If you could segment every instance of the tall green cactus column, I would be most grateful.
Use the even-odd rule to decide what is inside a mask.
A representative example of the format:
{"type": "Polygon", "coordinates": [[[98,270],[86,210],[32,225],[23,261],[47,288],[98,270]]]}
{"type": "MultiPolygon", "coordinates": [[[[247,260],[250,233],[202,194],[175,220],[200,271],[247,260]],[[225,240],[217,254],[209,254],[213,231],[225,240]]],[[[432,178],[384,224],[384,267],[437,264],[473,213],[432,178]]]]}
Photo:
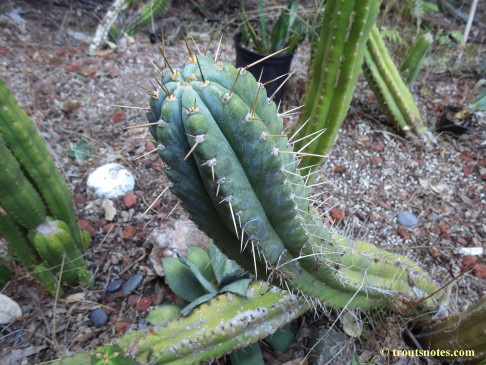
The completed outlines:
{"type": "MultiPolygon", "coordinates": [[[[375,21],[381,0],[331,0],[326,2],[322,30],[317,46],[312,69],[309,76],[310,83],[307,92],[304,109],[299,122],[299,127],[307,122],[297,135],[295,147],[297,151],[301,149],[310,154],[322,155],[328,152],[337,137],[338,131],[347,113],[357,80],[360,73],[367,41],[370,30],[375,21]],[[316,136],[322,130],[322,135],[311,143],[312,138],[316,136]]],[[[301,166],[320,165],[321,158],[316,156],[303,156],[301,166]]]]}
{"type": "Polygon", "coordinates": [[[49,213],[53,217],[64,221],[68,224],[70,232],[76,244],[82,252],[86,251],[77,222],[71,195],[65,183],[56,168],[53,160],[46,148],[42,139],[37,132],[35,126],[24,111],[20,107],[2,80],[0,80],[0,134],[21,164],[45,202],[49,213]]]}
{"type": "Polygon", "coordinates": [[[91,277],[84,264],[83,255],[89,246],[90,238],[88,233],[79,229],[71,196],[65,183],[55,167],[54,163],[34,125],[12,96],[4,83],[0,81],[0,231],[8,242],[10,252],[53,294],[59,293],[58,282],[52,273],[62,271],[63,282],[73,285],[80,283],[87,285],[91,282],[91,277]],[[54,220],[51,215],[60,220],[54,220]]]}
{"type": "Polygon", "coordinates": [[[387,51],[379,31],[376,26],[373,26],[367,44],[365,55],[365,61],[363,65],[364,74],[369,85],[373,91],[380,105],[393,124],[403,133],[415,132],[418,135],[422,135],[426,140],[433,139],[423,124],[422,118],[411,93],[393,62],[387,51]]]}
{"type": "Polygon", "coordinates": [[[410,88],[420,71],[421,66],[427,52],[433,43],[434,39],[431,33],[427,33],[419,37],[416,43],[409,52],[406,58],[403,62],[399,70],[402,77],[405,82],[408,86],[410,88]]]}

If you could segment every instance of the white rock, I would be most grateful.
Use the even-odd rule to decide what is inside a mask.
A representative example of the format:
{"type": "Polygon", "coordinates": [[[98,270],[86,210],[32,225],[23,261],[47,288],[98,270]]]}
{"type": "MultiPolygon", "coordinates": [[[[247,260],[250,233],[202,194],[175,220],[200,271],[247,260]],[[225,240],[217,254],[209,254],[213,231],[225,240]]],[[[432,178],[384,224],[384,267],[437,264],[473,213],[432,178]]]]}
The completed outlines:
{"type": "Polygon", "coordinates": [[[99,197],[116,198],[124,195],[125,193],[133,190],[135,184],[135,180],[132,173],[122,165],[115,163],[110,163],[99,167],[89,174],[87,181],[87,186],[89,190],[93,191],[95,195],[99,197]]]}
{"type": "Polygon", "coordinates": [[[462,255],[478,256],[482,256],[484,252],[484,251],[483,247],[459,247],[456,252],[462,255]]]}

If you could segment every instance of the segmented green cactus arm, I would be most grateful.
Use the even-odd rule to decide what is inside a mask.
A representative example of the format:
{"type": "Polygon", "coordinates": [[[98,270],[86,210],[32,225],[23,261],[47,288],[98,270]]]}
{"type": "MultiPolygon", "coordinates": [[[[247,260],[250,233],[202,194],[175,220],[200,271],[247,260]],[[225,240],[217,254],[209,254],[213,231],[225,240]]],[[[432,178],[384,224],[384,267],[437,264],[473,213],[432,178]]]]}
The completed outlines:
{"type": "Polygon", "coordinates": [[[27,235],[27,230],[19,225],[10,217],[0,211],[0,231],[7,242],[10,253],[16,257],[29,271],[33,270],[35,266],[41,263],[41,259],[28,240],[27,235]]]}
{"type": "Polygon", "coordinates": [[[373,25],[367,44],[365,55],[365,61],[363,65],[364,74],[368,83],[384,112],[401,132],[405,133],[412,132],[423,136],[429,138],[427,130],[423,124],[422,119],[411,93],[407,86],[402,79],[397,69],[387,51],[384,43],[377,27],[373,25]]]}
{"type": "Polygon", "coordinates": [[[433,37],[431,33],[426,33],[420,37],[409,53],[405,60],[403,62],[400,68],[400,73],[406,84],[410,87],[413,83],[418,75],[426,54],[433,42],[433,37]]]}
{"type": "MultiPolygon", "coordinates": [[[[371,27],[375,20],[381,1],[377,0],[369,0],[349,1],[333,0],[326,2],[326,5],[320,39],[317,47],[311,74],[312,76],[305,101],[305,106],[299,122],[299,127],[307,122],[297,136],[297,140],[322,130],[322,134],[311,143],[312,137],[302,140],[295,145],[296,150],[304,149],[306,153],[322,155],[328,152],[337,136],[340,127],[348,110],[353,92],[360,72],[367,40],[371,27]]],[[[304,156],[301,165],[306,166],[319,165],[322,159],[317,156],[304,156]]]]}
{"type": "Polygon", "coordinates": [[[63,292],[62,288],[57,289],[58,283],[52,272],[43,264],[41,259],[38,254],[32,246],[28,239],[26,229],[20,226],[11,218],[0,211],[0,232],[7,241],[8,248],[11,254],[16,257],[17,260],[24,265],[27,269],[52,295],[58,294],[62,296],[63,292]]]}
{"type": "Polygon", "coordinates": [[[80,250],[85,251],[77,223],[77,218],[75,214],[71,195],[65,183],[59,174],[52,159],[34,125],[26,114],[17,103],[2,80],[0,80],[0,133],[8,146],[13,152],[35,185],[46,203],[49,213],[54,217],[65,221],[68,225],[73,238],[80,250]]]}
{"type": "Polygon", "coordinates": [[[28,180],[24,175],[18,162],[7,147],[1,133],[0,136],[0,207],[4,209],[10,217],[14,218],[19,224],[26,228],[35,228],[46,218],[46,211],[42,199],[28,180]]]}
{"type": "MultiPolygon", "coordinates": [[[[217,358],[249,345],[266,337],[309,310],[310,306],[304,299],[260,282],[250,285],[247,298],[228,293],[222,294],[195,309],[189,316],[170,321],[147,329],[130,333],[117,340],[116,344],[136,358],[140,363],[182,365],[197,364],[217,358]]],[[[53,364],[86,364],[89,360],[89,354],[80,354],[76,356],[59,360],[53,364]]],[[[102,347],[94,352],[104,352],[102,347]]]]}
{"type": "Polygon", "coordinates": [[[34,230],[29,231],[29,239],[36,249],[39,254],[54,271],[62,274],[62,281],[72,285],[78,285],[81,276],[83,281],[89,280],[90,276],[85,264],[80,250],[74,243],[70,234],[69,229],[66,223],[48,217],[45,221],[34,230]]]}
{"type": "Polygon", "coordinates": [[[469,306],[464,312],[445,318],[436,320],[431,326],[422,325],[420,330],[415,335],[425,349],[431,350],[435,350],[436,358],[448,361],[458,361],[469,365],[486,363],[486,298],[482,298],[475,303],[469,306]]]}

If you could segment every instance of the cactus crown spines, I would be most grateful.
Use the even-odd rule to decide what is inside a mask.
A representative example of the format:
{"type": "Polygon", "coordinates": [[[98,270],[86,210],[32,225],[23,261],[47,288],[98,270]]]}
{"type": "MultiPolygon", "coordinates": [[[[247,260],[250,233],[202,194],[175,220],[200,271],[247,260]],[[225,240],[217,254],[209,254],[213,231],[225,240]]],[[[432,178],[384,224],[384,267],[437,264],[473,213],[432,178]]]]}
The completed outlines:
{"type": "Polygon", "coordinates": [[[171,191],[180,198],[194,221],[218,244],[222,251],[258,276],[263,275],[282,287],[294,288],[329,304],[341,307],[373,307],[383,301],[390,293],[400,292],[410,299],[433,291],[422,272],[404,257],[388,254],[369,244],[365,245],[357,243],[330,232],[316,217],[315,213],[309,206],[307,179],[298,169],[298,161],[282,128],[282,120],[277,114],[275,104],[268,101],[265,91],[252,75],[225,63],[217,64],[209,57],[198,55],[195,62],[189,62],[181,69],[172,68],[163,71],[158,97],[150,99],[149,121],[156,124],[151,127],[151,133],[163,147],[158,151],[167,166],[166,173],[172,183],[171,191]],[[412,284],[416,271],[421,279],[412,284]]]}

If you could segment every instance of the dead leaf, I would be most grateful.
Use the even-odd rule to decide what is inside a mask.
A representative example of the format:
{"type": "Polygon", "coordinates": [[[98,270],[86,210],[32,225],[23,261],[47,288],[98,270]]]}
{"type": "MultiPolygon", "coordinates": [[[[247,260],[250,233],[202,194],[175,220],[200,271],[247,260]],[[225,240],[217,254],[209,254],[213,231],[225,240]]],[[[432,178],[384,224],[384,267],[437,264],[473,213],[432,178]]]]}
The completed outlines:
{"type": "Polygon", "coordinates": [[[81,301],[85,296],[87,294],[83,292],[78,293],[72,294],[65,298],[65,301],[68,303],[73,303],[81,301]]]}
{"type": "Polygon", "coordinates": [[[47,347],[48,346],[29,346],[29,347],[18,349],[13,350],[10,355],[10,364],[14,364],[26,359],[28,357],[39,352],[47,347]]]}
{"type": "Polygon", "coordinates": [[[6,295],[0,294],[0,324],[7,324],[11,323],[16,320],[20,319],[22,316],[22,311],[19,305],[13,300],[6,295]]]}
{"type": "Polygon", "coordinates": [[[73,341],[76,342],[85,342],[95,337],[103,331],[104,330],[98,330],[90,332],[89,332],[85,334],[77,336],[73,341]]]}
{"type": "Polygon", "coordinates": [[[341,320],[344,332],[349,336],[355,338],[356,338],[360,337],[363,331],[363,327],[362,322],[359,322],[355,316],[351,313],[349,312],[345,312],[341,320]]]}
{"type": "Polygon", "coordinates": [[[112,221],[117,213],[116,208],[114,205],[113,201],[112,201],[108,199],[104,199],[102,205],[103,210],[104,208],[105,215],[105,219],[108,221],[112,221]]]}

